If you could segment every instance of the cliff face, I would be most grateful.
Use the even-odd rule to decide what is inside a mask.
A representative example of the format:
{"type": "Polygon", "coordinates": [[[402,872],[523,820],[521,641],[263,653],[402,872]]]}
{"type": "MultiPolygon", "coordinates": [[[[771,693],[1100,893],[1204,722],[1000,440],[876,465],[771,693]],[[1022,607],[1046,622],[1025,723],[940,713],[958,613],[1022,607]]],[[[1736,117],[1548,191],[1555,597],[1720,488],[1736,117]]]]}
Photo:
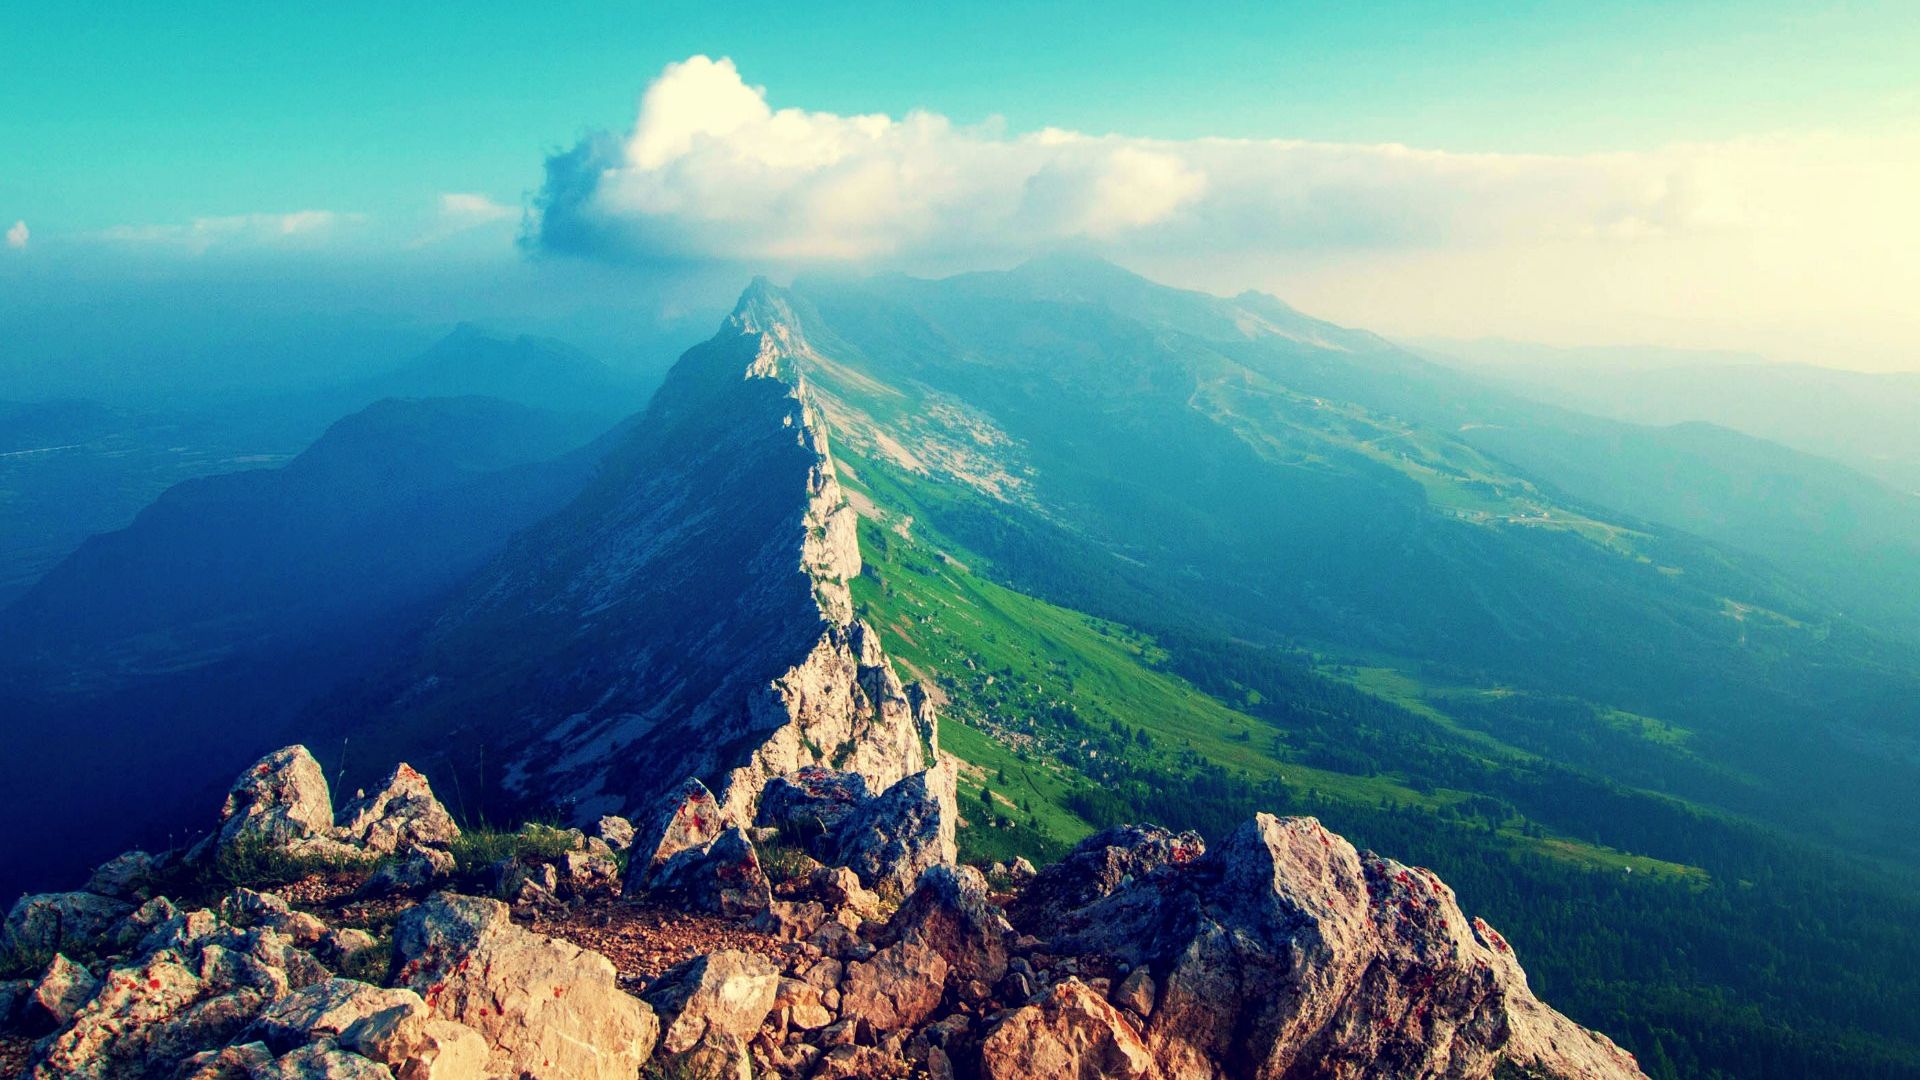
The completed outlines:
{"type": "Polygon", "coordinates": [[[814,763],[859,772],[878,790],[931,764],[932,716],[917,712],[871,630],[855,619],[846,581],[861,571],[853,511],[840,488],[825,433],[796,358],[806,347],[775,290],[757,282],[714,338],[685,355],[595,483],[559,515],[520,537],[438,620],[423,652],[381,712],[424,737],[465,739],[485,745],[509,797],[525,804],[558,804],[583,822],[605,813],[636,812],[689,775],[706,779],[731,815],[748,821],[765,779],[814,763]]]}

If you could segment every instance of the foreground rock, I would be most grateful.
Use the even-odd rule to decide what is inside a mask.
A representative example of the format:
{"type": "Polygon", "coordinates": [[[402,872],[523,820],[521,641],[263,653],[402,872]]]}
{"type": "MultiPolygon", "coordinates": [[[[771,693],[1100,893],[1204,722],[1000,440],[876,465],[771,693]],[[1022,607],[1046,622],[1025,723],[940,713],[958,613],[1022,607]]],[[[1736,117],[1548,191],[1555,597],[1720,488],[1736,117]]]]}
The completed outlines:
{"type": "Polygon", "coordinates": [[[516,927],[505,904],[492,900],[441,893],[408,912],[396,927],[395,939],[396,982],[419,993],[434,1016],[466,1025],[479,1033],[491,1048],[488,1067],[499,1074],[576,1077],[585,1080],[631,1080],[652,1052],[660,1028],[651,1008],[618,988],[614,967],[603,956],[516,927]]]}
{"type": "Polygon", "coordinates": [[[1559,1077],[1610,1080],[1641,1075],[1630,1055],[1537,1003],[1503,939],[1463,916],[1451,891],[1432,874],[1359,852],[1313,819],[1258,816],[1203,859],[1172,863],[1065,917],[1072,927],[1054,943],[1060,950],[1103,955],[1153,971],[1159,990],[1142,1035],[1154,1059],[1168,1075],[1269,1080],[1375,1076],[1416,1077],[1489,1076],[1501,1062],[1559,1077]]]}
{"type": "Polygon", "coordinates": [[[982,1080],[1036,1080],[1043,1077],[1084,1080],[1160,1080],[1162,1074],[1143,1039],[1124,1016],[1078,979],[1068,978],[1041,999],[1003,1016],[980,1047],[982,1080]]]}
{"type": "Polygon", "coordinates": [[[467,1024],[493,1047],[489,1068],[501,1072],[630,1080],[651,1054],[660,1026],[647,1005],[618,987],[608,957],[515,926],[504,902],[438,893],[402,917],[393,934],[398,983],[419,993],[434,1016],[467,1024]]]}
{"type": "Polygon", "coordinates": [[[950,865],[957,861],[955,772],[952,763],[946,762],[902,780],[877,797],[856,805],[832,830],[831,860],[854,871],[866,887],[885,889],[900,897],[910,890],[923,871],[934,865],[950,865]]]}

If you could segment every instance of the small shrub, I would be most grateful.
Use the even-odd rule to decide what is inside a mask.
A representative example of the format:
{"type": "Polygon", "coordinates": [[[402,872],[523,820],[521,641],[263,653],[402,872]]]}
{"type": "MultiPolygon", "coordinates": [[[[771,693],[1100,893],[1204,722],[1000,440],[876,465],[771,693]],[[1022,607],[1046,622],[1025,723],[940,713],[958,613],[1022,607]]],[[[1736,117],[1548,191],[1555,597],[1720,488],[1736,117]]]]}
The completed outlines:
{"type": "Polygon", "coordinates": [[[573,848],[573,837],[570,831],[546,824],[530,823],[518,830],[509,832],[482,827],[467,827],[450,847],[459,871],[464,874],[474,873],[506,859],[518,857],[549,861],[557,859],[573,848]]]}

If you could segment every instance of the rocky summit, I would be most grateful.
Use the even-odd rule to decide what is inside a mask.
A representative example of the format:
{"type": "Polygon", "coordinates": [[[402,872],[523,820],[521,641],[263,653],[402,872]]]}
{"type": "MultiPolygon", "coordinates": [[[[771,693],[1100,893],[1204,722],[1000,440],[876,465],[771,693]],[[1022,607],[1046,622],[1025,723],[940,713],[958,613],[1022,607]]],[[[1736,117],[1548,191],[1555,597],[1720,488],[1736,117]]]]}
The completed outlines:
{"type": "Polygon", "coordinates": [[[0,930],[0,1074],[30,1078],[469,1080],[802,1077],[1208,1080],[1531,1077],[1601,1080],[1642,1076],[1632,1057],[1536,1000],[1510,946],[1431,873],[1356,849],[1311,818],[1256,817],[1211,851],[1196,837],[1142,826],[1105,831],[1045,870],[967,867],[955,861],[950,763],[868,790],[870,777],[810,765],[776,781],[766,824],[741,823],[697,780],[667,789],[642,826],[606,815],[589,831],[533,824],[511,832],[457,827],[421,773],[401,764],[376,793],[360,793],[336,814],[326,779],[303,746],[273,752],[239,776],[201,841],[157,855],[131,851],[104,864],[79,891],[21,897],[0,930]]]}

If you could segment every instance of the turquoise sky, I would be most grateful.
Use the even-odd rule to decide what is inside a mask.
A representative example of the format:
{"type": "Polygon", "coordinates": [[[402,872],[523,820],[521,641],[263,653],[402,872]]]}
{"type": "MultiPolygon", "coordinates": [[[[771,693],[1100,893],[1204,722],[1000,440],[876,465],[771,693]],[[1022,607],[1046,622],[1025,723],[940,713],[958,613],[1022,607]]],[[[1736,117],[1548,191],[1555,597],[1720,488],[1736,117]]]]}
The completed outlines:
{"type": "Polygon", "coordinates": [[[637,95],[665,63],[699,52],[732,56],[750,81],[768,86],[773,104],[846,112],[932,109],[964,122],[1002,114],[1016,130],[1048,125],[1153,136],[1227,135],[1398,142],[1456,150],[1569,152],[1640,148],[1781,130],[1869,129],[1919,114],[1920,3],[1858,3],[1545,3],[952,5],[347,3],[298,5],[180,1],[166,4],[14,3],[0,19],[0,218],[29,220],[37,238],[126,224],[317,207],[376,215],[417,211],[445,191],[478,191],[510,203],[538,184],[542,155],[589,128],[624,129],[637,95]]]}

